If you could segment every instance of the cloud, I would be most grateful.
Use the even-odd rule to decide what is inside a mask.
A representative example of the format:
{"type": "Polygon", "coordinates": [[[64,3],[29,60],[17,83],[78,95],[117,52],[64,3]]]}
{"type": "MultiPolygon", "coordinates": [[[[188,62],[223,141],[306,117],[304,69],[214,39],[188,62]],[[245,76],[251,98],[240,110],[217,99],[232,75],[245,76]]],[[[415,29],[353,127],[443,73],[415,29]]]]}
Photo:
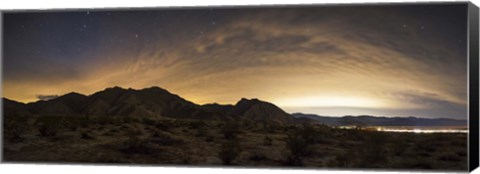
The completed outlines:
{"type": "MultiPolygon", "coordinates": [[[[94,56],[77,60],[92,60],[82,64],[71,64],[60,71],[53,71],[49,65],[41,65],[33,70],[28,66],[27,74],[35,74],[57,80],[35,80],[34,75],[29,78],[18,77],[19,81],[10,80],[17,76],[7,77],[6,94],[27,100],[39,93],[64,93],[75,91],[88,94],[113,85],[137,88],[149,86],[160,86],[197,103],[234,103],[241,97],[260,98],[285,107],[293,99],[311,97],[321,99],[356,98],[367,99],[373,103],[381,103],[375,108],[357,108],[356,112],[382,111],[402,114],[417,111],[423,115],[437,115],[439,111],[454,110],[448,114],[461,114],[460,110],[466,107],[466,51],[460,40],[464,39],[461,24],[451,26],[452,19],[461,19],[457,13],[443,13],[451,7],[436,8],[424,7],[433,13],[424,15],[425,8],[399,7],[380,7],[338,7],[320,8],[314,7],[227,10],[219,10],[215,12],[186,11],[181,15],[177,12],[171,14],[165,13],[147,19],[142,17],[122,18],[120,22],[104,21],[105,31],[98,37],[100,47],[94,56]],[[131,25],[123,26],[126,19],[130,19],[132,26],[145,26],[140,38],[129,37],[136,31],[131,25]],[[125,39],[114,42],[110,40],[117,37],[125,39]],[[171,17],[171,21],[164,20],[165,16],[171,17]],[[216,20],[216,25],[211,25],[211,20],[216,20]]],[[[21,68],[20,63],[14,66],[21,68]]]]}
{"type": "Polygon", "coordinates": [[[57,95],[37,95],[37,97],[36,95],[37,99],[45,101],[51,100],[60,97],[57,95]]]}

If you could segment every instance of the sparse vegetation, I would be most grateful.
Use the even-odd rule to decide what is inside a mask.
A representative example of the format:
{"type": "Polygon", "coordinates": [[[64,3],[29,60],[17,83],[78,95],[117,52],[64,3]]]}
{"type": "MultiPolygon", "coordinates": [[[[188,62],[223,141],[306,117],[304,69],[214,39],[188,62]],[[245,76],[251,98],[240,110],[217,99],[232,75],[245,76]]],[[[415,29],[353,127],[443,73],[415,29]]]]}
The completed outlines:
{"type": "Polygon", "coordinates": [[[154,133],[154,134],[150,139],[151,142],[167,146],[178,145],[183,143],[183,141],[179,139],[175,138],[167,133],[159,131],[158,131],[154,133]]]}
{"type": "Polygon", "coordinates": [[[189,123],[188,127],[191,129],[201,129],[205,127],[206,125],[204,121],[199,120],[197,121],[193,121],[189,123]]]}
{"type": "Polygon", "coordinates": [[[273,141],[270,137],[266,136],[265,136],[263,141],[263,145],[266,146],[271,146],[273,143],[273,141]]]}
{"type": "Polygon", "coordinates": [[[4,136],[8,136],[7,138],[12,141],[17,142],[22,141],[23,139],[23,134],[27,132],[31,128],[28,124],[28,117],[24,116],[17,116],[13,117],[5,117],[4,122],[4,136]]]}
{"type": "Polygon", "coordinates": [[[180,153],[181,163],[184,164],[191,164],[192,159],[191,155],[191,151],[190,151],[188,146],[186,145],[182,145],[180,148],[180,153]]]}
{"type": "Polygon", "coordinates": [[[228,140],[221,145],[221,148],[219,154],[220,159],[222,160],[224,165],[231,165],[232,163],[240,152],[240,149],[239,142],[232,140],[228,140]]]}
{"type": "Polygon", "coordinates": [[[234,121],[229,121],[222,127],[221,132],[224,136],[224,138],[229,140],[234,139],[236,138],[238,133],[239,133],[239,124],[234,121]]]}
{"type": "Polygon", "coordinates": [[[386,158],[384,150],[385,144],[387,140],[387,136],[382,132],[369,132],[368,136],[368,140],[363,143],[362,151],[360,152],[364,152],[360,155],[364,158],[362,161],[361,166],[370,167],[368,166],[375,167],[380,167],[384,165],[387,162],[388,158],[386,158]]]}
{"type": "MultiPolygon", "coordinates": [[[[200,106],[178,101],[172,106],[178,109],[171,113],[166,110],[150,116],[142,108],[132,109],[109,108],[100,113],[108,113],[118,110],[125,111],[141,111],[142,116],[125,116],[112,114],[104,115],[81,114],[71,115],[49,115],[36,113],[29,115],[29,111],[6,111],[12,115],[4,116],[4,138],[3,149],[5,161],[44,161],[104,163],[148,164],[234,165],[247,166],[293,166],[343,168],[378,168],[463,170],[467,168],[467,134],[456,133],[423,134],[378,132],[364,128],[350,129],[337,128],[306,122],[283,122],[279,119],[273,118],[273,124],[262,118],[273,106],[256,106],[251,110],[248,108],[260,102],[244,100],[245,104],[240,107],[216,105],[212,107],[221,107],[218,112],[201,111],[196,110],[200,106]],[[188,117],[188,113],[195,113],[203,119],[188,117]],[[175,113],[178,117],[166,117],[175,113]],[[214,114],[211,119],[209,114],[214,114]]],[[[150,110],[168,103],[157,105],[147,100],[150,110]]],[[[282,110],[274,112],[282,115],[282,110]]]]}
{"type": "Polygon", "coordinates": [[[305,156],[309,153],[309,149],[310,147],[307,140],[302,136],[301,132],[294,132],[296,133],[289,134],[286,140],[286,149],[288,150],[287,157],[285,164],[291,166],[299,166],[303,165],[303,163],[302,158],[305,156]]]}
{"type": "Polygon", "coordinates": [[[43,116],[38,118],[36,123],[35,123],[41,136],[56,136],[59,131],[63,128],[65,122],[64,119],[66,118],[59,116],[43,116]]]}
{"type": "Polygon", "coordinates": [[[253,152],[250,156],[249,159],[253,161],[260,161],[267,160],[267,158],[264,153],[256,151],[257,152],[253,152]]]}
{"type": "Polygon", "coordinates": [[[94,139],[94,136],[89,132],[82,132],[81,134],[81,138],[84,139],[90,140],[94,139]]]}
{"type": "Polygon", "coordinates": [[[142,138],[141,139],[141,134],[139,132],[131,131],[128,135],[128,139],[122,143],[123,147],[119,149],[123,152],[129,154],[147,154],[151,153],[151,149],[147,146],[148,141],[146,139],[142,138]]]}
{"type": "Polygon", "coordinates": [[[205,140],[207,142],[213,142],[214,141],[214,137],[210,135],[206,137],[205,140]]]}

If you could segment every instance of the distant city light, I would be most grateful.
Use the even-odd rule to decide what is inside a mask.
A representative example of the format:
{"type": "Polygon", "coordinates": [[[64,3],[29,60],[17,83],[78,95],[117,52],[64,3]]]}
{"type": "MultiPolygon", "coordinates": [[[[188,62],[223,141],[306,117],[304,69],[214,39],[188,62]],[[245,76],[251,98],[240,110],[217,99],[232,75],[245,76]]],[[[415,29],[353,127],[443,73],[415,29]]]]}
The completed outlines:
{"type": "Polygon", "coordinates": [[[368,131],[375,131],[390,132],[394,132],[415,133],[468,133],[468,130],[463,128],[443,128],[437,127],[436,129],[434,128],[426,127],[422,129],[422,128],[402,127],[397,127],[391,126],[393,127],[385,126],[363,126],[365,127],[360,126],[356,126],[352,125],[353,126],[338,126],[335,128],[346,129],[358,129],[368,131]]]}

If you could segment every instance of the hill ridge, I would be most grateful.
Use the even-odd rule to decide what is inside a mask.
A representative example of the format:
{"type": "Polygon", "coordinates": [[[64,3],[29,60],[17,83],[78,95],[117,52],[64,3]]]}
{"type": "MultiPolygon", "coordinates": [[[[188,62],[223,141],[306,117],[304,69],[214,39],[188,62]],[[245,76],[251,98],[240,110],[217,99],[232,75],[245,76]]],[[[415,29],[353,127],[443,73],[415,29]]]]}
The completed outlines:
{"type": "Polygon", "coordinates": [[[159,118],[163,117],[185,119],[228,120],[249,121],[257,123],[273,125],[283,125],[298,122],[308,122],[328,125],[332,126],[347,125],[378,126],[440,125],[466,125],[466,120],[459,120],[444,118],[421,118],[412,116],[406,117],[396,117],[361,115],[356,116],[348,115],[340,117],[319,116],[321,115],[298,113],[288,114],[284,110],[272,103],[255,98],[242,98],[234,104],[223,104],[213,103],[201,105],[197,104],[172,93],[165,89],[155,86],[140,89],[124,88],[117,86],[106,88],[90,95],[86,95],[75,92],[71,92],[50,100],[27,103],[23,103],[3,97],[5,114],[12,115],[19,113],[23,115],[52,115],[75,116],[118,116],[159,118]]]}
{"type": "Polygon", "coordinates": [[[250,99],[242,98],[234,105],[222,105],[217,103],[201,105],[192,102],[168,91],[168,90],[155,86],[140,89],[124,88],[117,86],[103,89],[90,95],[86,95],[74,92],[67,93],[56,98],[46,101],[41,100],[25,104],[4,98],[8,105],[15,106],[7,108],[13,110],[27,110],[32,113],[40,115],[89,116],[129,116],[157,118],[163,117],[178,118],[217,120],[229,120],[234,119],[239,120],[260,121],[269,124],[288,124],[291,120],[291,116],[280,108],[271,103],[254,98],[250,99]]]}

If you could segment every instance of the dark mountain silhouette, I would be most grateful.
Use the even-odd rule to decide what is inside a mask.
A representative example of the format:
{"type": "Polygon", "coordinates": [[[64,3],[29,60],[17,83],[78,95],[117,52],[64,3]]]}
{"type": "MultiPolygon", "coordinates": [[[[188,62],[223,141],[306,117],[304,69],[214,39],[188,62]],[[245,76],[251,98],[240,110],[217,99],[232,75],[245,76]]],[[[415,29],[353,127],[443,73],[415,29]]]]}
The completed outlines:
{"type": "Polygon", "coordinates": [[[404,117],[384,117],[364,115],[360,116],[351,116],[335,117],[321,116],[313,114],[294,113],[292,116],[298,119],[309,119],[315,122],[331,126],[344,126],[348,125],[369,126],[463,126],[467,125],[467,120],[461,120],[441,118],[436,119],[430,118],[404,117]]]}
{"type": "Polygon", "coordinates": [[[242,99],[235,105],[227,105],[213,104],[199,105],[184,99],[177,95],[171,93],[164,89],[157,87],[146,88],[141,90],[127,89],[119,87],[111,87],[88,96],[76,93],[69,93],[48,101],[41,101],[25,104],[4,98],[4,106],[5,112],[9,115],[16,115],[20,114],[27,115],[45,115],[68,116],[118,116],[141,117],[156,118],[165,117],[185,119],[229,120],[233,119],[242,120],[247,120],[255,122],[264,122],[270,124],[287,124],[292,120],[291,116],[273,104],[255,99],[250,100],[246,99],[242,99]]]}
{"type": "Polygon", "coordinates": [[[291,115],[287,113],[280,108],[271,103],[257,99],[247,99],[243,98],[234,105],[223,105],[215,103],[211,104],[199,105],[184,99],[177,95],[173,94],[166,90],[158,87],[152,87],[139,90],[131,89],[126,89],[119,87],[111,87],[88,96],[81,94],[72,92],[47,101],[40,100],[36,102],[26,104],[3,98],[4,115],[9,116],[42,116],[87,116],[136,117],[159,118],[164,117],[182,119],[225,120],[247,121],[255,123],[274,125],[283,125],[291,123],[298,123],[305,122],[318,123],[332,126],[349,125],[374,126],[462,126],[466,125],[466,120],[442,119],[433,119],[410,117],[394,117],[358,116],[330,117],[308,114],[296,113],[291,115]]]}
{"type": "Polygon", "coordinates": [[[12,100],[5,98],[3,98],[3,105],[4,109],[24,109],[25,106],[26,108],[26,104],[22,103],[12,100]]]}
{"type": "Polygon", "coordinates": [[[282,125],[283,124],[292,122],[292,117],[284,111],[276,106],[270,103],[256,99],[249,100],[244,98],[242,98],[239,102],[230,109],[228,113],[233,116],[238,117],[242,119],[249,120],[259,123],[268,124],[278,124],[282,125]]]}
{"type": "Polygon", "coordinates": [[[36,113],[40,115],[81,115],[81,111],[83,107],[86,103],[88,99],[88,97],[84,95],[77,93],[72,92],[64,95],[57,98],[45,101],[41,100],[37,102],[27,104],[29,110],[34,111],[34,113],[36,113]]]}
{"type": "Polygon", "coordinates": [[[108,88],[102,91],[95,93],[89,97],[88,103],[82,112],[86,115],[120,116],[133,116],[156,117],[168,117],[185,118],[192,115],[195,111],[197,107],[194,103],[188,101],[163,89],[156,87],[146,88],[141,90],[125,89],[118,87],[111,88],[108,88]]]}
{"type": "Polygon", "coordinates": [[[32,115],[31,111],[30,113],[29,111],[26,104],[22,103],[12,100],[4,98],[3,99],[3,115],[8,115],[21,116],[25,116],[32,115]]]}

